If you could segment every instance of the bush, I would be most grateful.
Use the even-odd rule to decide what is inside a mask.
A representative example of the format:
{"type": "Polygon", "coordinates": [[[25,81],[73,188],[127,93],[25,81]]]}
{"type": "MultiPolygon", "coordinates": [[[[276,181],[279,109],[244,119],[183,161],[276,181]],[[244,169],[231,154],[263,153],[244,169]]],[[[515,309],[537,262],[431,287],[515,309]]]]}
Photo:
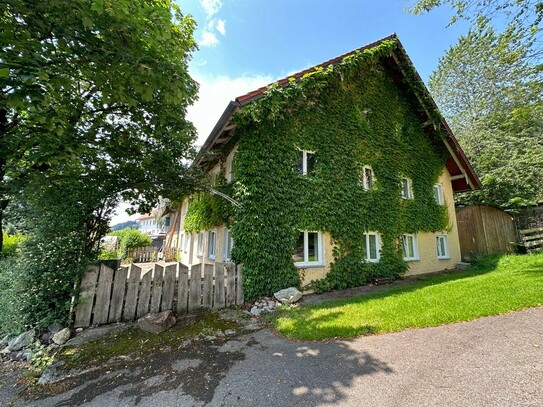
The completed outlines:
{"type": "Polygon", "coordinates": [[[22,319],[20,298],[19,294],[20,290],[19,283],[20,282],[18,256],[11,256],[0,260],[0,336],[7,334],[18,334],[24,330],[24,323],[22,319]]]}
{"type": "Polygon", "coordinates": [[[7,233],[3,232],[3,241],[2,256],[4,257],[13,256],[16,252],[20,244],[25,240],[25,236],[19,233],[14,234],[9,236],[7,233]]]}
{"type": "Polygon", "coordinates": [[[119,248],[119,254],[121,258],[126,258],[128,255],[128,251],[136,248],[149,246],[152,244],[152,240],[150,236],[138,230],[128,229],[123,229],[123,230],[112,232],[111,235],[120,237],[119,248]]]}

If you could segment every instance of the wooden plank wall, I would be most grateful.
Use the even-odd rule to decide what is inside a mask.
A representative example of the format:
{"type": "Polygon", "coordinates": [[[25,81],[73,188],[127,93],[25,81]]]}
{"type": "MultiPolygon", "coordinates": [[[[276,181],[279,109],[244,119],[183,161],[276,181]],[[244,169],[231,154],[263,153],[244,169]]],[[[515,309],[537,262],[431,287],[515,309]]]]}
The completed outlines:
{"type": "Polygon", "coordinates": [[[153,264],[143,269],[139,266],[134,264],[114,270],[104,265],[91,267],[81,280],[81,290],[75,312],[74,327],[81,327],[126,321],[132,321],[151,312],[174,310],[178,315],[196,312],[205,309],[220,309],[227,306],[244,304],[241,280],[242,266],[231,263],[218,263],[193,265],[190,269],[181,263],[167,264],[153,264]]]}
{"type": "Polygon", "coordinates": [[[520,229],[519,233],[521,237],[522,243],[525,248],[527,253],[535,253],[543,250],[543,227],[534,228],[521,230],[520,229]]]}
{"type": "Polygon", "coordinates": [[[468,261],[480,255],[493,254],[502,254],[515,252],[517,240],[516,228],[512,216],[496,208],[483,205],[475,205],[468,207],[459,209],[456,214],[461,252],[463,260],[468,261]]]}

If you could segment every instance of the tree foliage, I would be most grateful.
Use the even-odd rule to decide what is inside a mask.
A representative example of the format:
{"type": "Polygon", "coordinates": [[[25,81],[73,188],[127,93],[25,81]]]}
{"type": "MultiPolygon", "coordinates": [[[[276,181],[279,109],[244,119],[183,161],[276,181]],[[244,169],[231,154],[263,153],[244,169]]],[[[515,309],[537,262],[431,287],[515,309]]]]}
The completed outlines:
{"type": "Polygon", "coordinates": [[[541,71],[529,63],[529,50],[518,45],[521,38],[513,29],[498,33],[484,21],[478,27],[459,39],[458,43],[449,49],[430,78],[429,85],[432,92],[480,177],[484,186],[482,190],[458,196],[461,203],[484,203],[504,208],[534,204],[543,200],[543,117],[542,77],[541,71]]]}

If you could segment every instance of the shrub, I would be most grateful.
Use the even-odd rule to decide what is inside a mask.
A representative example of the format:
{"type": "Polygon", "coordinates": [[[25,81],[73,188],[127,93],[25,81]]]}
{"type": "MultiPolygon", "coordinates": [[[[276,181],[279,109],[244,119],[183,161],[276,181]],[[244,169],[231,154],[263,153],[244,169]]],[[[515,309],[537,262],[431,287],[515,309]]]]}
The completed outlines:
{"type": "Polygon", "coordinates": [[[18,256],[11,256],[0,260],[0,336],[7,334],[18,334],[24,330],[24,323],[20,312],[21,306],[19,294],[20,289],[19,284],[19,271],[18,256]]]}
{"type": "Polygon", "coordinates": [[[111,235],[117,236],[120,238],[119,249],[119,254],[121,258],[126,258],[128,255],[128,251],[140,247],[151,246],[152,240],[150,236],[138,230],[128,229],[123,229],[123,230],[112,232],[111,235]]]}
{"type": "Polygon", "coordinates": [[[16,252],[20,244],[25,240],[25,236],[19,233],[14,234],[10,235],[4,232],[3,235],[3,241],[2,256],[4,257],[13,256],[16,252]]]}

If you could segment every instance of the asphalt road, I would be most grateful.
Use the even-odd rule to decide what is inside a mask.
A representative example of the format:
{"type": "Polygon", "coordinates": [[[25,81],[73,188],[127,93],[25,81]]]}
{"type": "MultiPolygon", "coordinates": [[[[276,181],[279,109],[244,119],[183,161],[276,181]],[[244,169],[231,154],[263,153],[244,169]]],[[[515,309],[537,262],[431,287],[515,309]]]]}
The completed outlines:
{"type": "Polygon", "coordinates": [[[156,357],[156,362],[134,368],[97,372],[86,378],[84,383],[57,396],[17,405],[46,406],[76,405],[93,406],[237,406],[418,406],[543,406],[543,307],[434,328],[411,330],[398,333],[364,337],[347,341],[332,341],[321,343],[291,342],[278,337],[266,329],[244,334],[228,341],[201,343],[197,348],[173,358],[164,355],[156,357]]]}

